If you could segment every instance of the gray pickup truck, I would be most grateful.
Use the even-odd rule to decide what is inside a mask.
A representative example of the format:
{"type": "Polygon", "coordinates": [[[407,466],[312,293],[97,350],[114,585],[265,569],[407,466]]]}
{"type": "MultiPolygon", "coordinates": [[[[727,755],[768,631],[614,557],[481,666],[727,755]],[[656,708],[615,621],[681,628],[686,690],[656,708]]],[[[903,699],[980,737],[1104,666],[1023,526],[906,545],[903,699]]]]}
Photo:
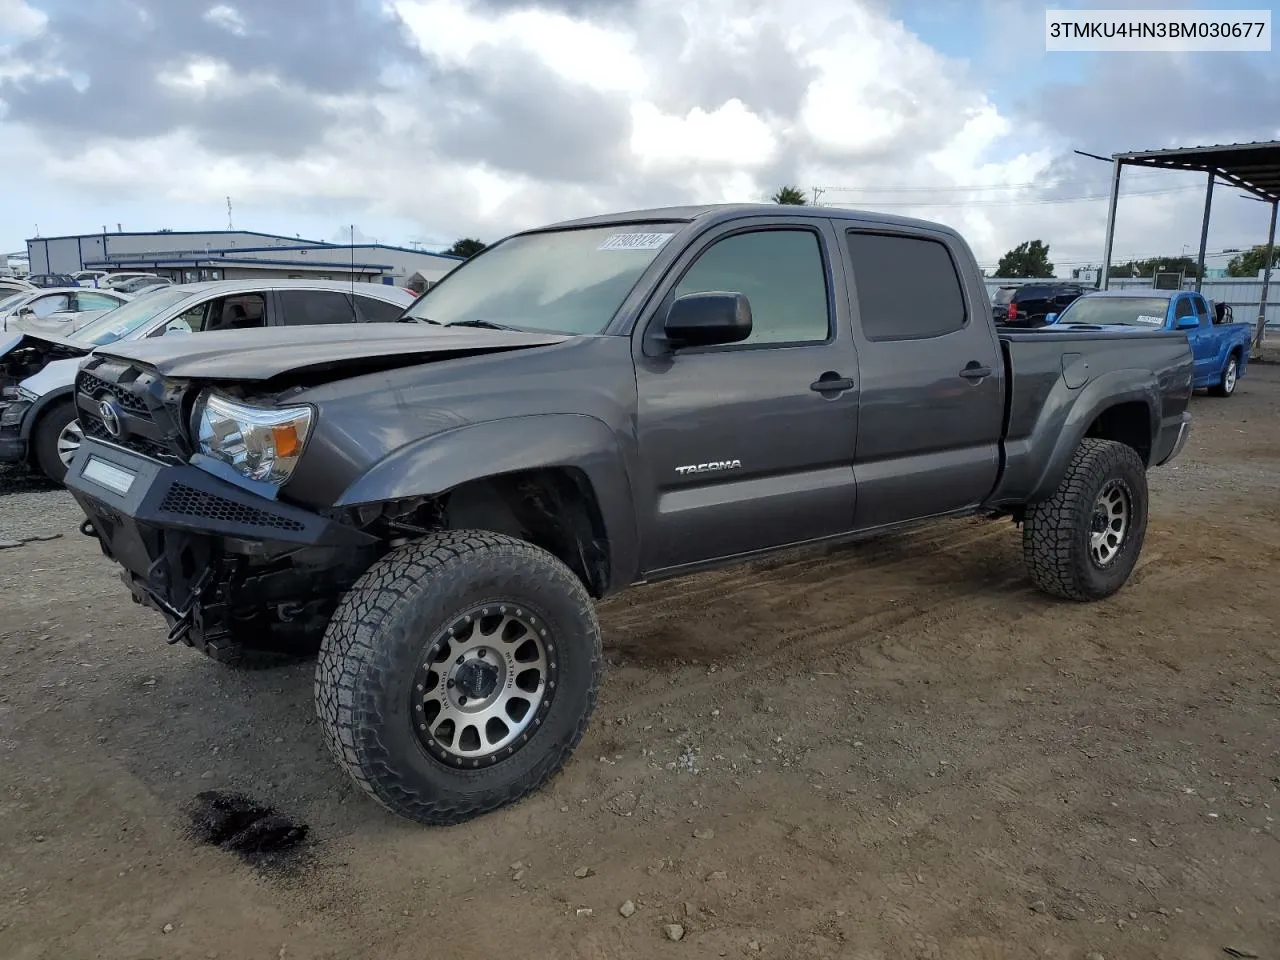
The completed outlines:
{"type": "Polygon", "coordinates": [[[938,224],[828,208],[735,205],[651,210],[572,221],[513,235],[465,263],[408,308],[400,323],[316,330],[280,328],[104,345],[79,368],[75,394],[85,439],[65,481],[88,516],[83,528],[119,566],[134,599],[164,614],[170,635],[229,665],[264,666],[317,654],[315,703],[332,752],[366,791],[395,813],[426,823],[456,823],[519,799],[551,778],[579,742],[594,706],[601,669],[601,636],[592,601],[627,587],[803,545],[830,544],[933,518],[983,514],[1020,523],[1029,577],[1051,596],[1097,601],[1122,588],[1139,556],[1147,524],[1146,470],[1176,456],[1188,436],[1193,357],[1183,332],[996,331],[979,269],[962,237],[938,224]]]}

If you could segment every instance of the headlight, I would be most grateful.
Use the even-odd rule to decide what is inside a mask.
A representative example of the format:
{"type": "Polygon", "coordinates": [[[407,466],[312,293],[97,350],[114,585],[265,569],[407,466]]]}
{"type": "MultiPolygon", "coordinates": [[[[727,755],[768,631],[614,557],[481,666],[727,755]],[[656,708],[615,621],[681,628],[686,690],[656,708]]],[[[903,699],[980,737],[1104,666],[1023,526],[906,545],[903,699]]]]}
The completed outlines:
{"type": "Polygon", "coordinates": [[[282,485],[289,478],[303,450],[313,419],[312,407],[306,406],[267,408],[245,404],[208,391],[197,403],[194,419],[198,446],[203,453],[228,464],[249,479],[282,485]]]}

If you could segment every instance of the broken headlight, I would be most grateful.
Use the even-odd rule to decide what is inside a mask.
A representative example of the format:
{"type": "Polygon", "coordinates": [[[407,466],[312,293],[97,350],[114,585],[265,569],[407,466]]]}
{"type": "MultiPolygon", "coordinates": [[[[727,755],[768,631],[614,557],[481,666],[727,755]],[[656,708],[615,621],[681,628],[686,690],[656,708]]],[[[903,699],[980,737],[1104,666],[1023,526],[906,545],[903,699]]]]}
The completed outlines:
{"type": "Polygon", "coordinates": [[[248,479],[281,485],[289,478],[303,450],[313,419],[311,406],[263,407],[243,403],[207,390],[197,402],[193,416],[197,446],[202,453],[225,463],[248,479]]]}

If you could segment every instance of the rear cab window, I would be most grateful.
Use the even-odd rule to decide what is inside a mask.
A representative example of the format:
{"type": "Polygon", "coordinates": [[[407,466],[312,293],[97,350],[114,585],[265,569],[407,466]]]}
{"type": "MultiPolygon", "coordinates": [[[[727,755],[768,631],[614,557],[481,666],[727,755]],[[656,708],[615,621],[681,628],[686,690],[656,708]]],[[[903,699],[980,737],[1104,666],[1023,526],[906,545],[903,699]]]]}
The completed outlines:
{"type": "Polygon", "coordinates": [[[859,317],[864,336],[870,341],[916,340],[944,336],[965,329],[968,318],[965,298],[959,275],[949,250],[942,242],[929,238],[847,231],[846,239],[853,271],[859,317]]]}

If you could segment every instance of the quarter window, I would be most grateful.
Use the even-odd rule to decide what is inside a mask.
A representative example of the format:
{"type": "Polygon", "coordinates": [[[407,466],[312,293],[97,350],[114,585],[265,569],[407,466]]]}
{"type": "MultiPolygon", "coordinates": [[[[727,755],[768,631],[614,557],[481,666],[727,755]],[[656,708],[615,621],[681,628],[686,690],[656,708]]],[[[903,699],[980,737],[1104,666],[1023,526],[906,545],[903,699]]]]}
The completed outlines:
{"type": "Polygon", "coordinates": [[[352,323],[356,320],[354,307],[348,294],[332,291],[285,290],[278,293],[284,312],[285,325],[306,325],[352,323]]]}
{"type": "Polygon", "coordinates": [[[742,344],[822,342],[830,336],[830,316],[823,254],[816,233],[801,229],[775,229],[736,234],[719,240],[701,254],[677,285],[674,296],[717,291],[745,294],[751,306],[752,332],[742,344]]]}
{"type": "Polygon", "coordinates": [[[966,322],[965,299],[955,265],[947,248],[940,242],[930,239],[849,231],[846,235],[855,284],[860,321],[864,335],[870,340],[902,340],[940,337],[963,329],[966,322]]]}
{"type": "Polygon", "coordinates": [[[371,297],[357,295],[355,299],[360,311],[362,322],[391,322],[397,320],[404,312],[404,307],[371,297]]]}
{"type": "Polygon", "coordinates": [[[1192,316],[1194,312],[1190,298],[1186,297],[1182,297],[1176,303],[1174,316],[1175,320],[1187,317],[1192,316]]]}

